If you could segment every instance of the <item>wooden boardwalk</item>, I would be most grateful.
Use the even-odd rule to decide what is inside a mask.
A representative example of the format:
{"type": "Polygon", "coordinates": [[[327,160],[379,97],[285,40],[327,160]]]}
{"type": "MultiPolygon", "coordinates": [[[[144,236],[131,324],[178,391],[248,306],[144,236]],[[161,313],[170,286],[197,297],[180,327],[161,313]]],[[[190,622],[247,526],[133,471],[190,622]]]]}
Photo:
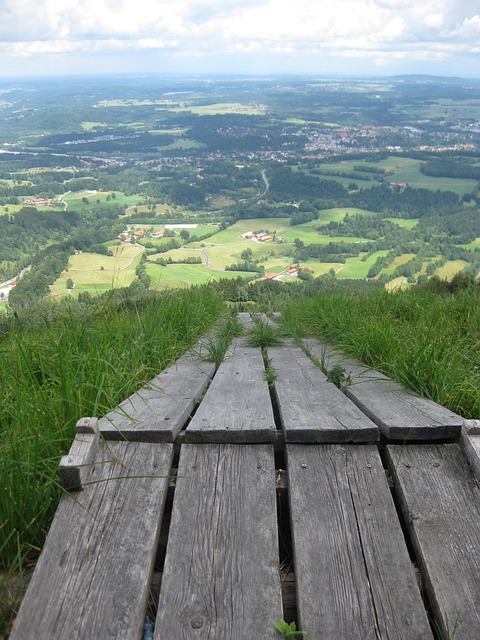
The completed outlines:
{"type": "MultiPolygon", "coordinates": [[[[154,640],[240,640],[281,638],[273,622],[295,619],[306,640],[423,640],[439,638],[480,639],[480,490],[475,474],[480,471],[479,423],[462,425],[462,418],[405,390],[376,372],[368,372],[357,362],[341,360],[353,381],[342,393],[298,347],[289,343],[264,353],[236,338],[220,368],[186,355],[100,421],[82,420],[70,454],[61,460],[62,475],[67,486],[81,483],[83,489],[63,495],[10,638],[15,639],[142,639],[146,615],[154,625],[154,640]],[[276,372],[275,389],[269,389],[264,375],[266,359],[276,372]]],[[[337,363],[341,357],[318,344],[309,348],[323,362],[337,363]]]]}

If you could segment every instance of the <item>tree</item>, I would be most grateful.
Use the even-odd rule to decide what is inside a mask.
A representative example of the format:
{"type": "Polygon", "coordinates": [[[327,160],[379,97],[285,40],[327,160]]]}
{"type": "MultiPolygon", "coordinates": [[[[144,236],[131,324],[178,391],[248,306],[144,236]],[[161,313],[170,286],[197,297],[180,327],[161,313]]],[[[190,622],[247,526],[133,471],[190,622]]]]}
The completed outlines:
{"type": "Polygon", "coordinates": [[[74,284],[73,280],[70,278],[68,278],[66,284],[66,288],[70,290],[74,288],[75,285],[74,284]]]}
{"type": "Polygon", "coordinates": [[[185,241],[188,241],[190,237],[188,230],[184,229],[182,229],[180,233],[180,237],[185,241]]]}

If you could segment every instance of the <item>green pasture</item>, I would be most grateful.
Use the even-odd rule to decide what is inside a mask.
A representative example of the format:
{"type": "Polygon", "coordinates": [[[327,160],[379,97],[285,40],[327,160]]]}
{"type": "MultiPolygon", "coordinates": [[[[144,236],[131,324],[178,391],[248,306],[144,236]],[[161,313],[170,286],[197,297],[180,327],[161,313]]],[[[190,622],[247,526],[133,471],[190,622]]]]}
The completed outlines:
{"type": "Polygon", "coordinates": [[[94,253],[81,253],[70,257],[68,271],[64,271],[51,288],[51,294],[58,298],[69,294],[66,288],[67,279],[71,278],[75,285],[72,294],[77,295],[79,291],[86,290],[98,292],[113,288],[129,286],[135,276],[135,269],[138,264],[142,250],[138,245],[123,244],[112,248],[113,256],[106,256],[94,253]]]}
{"type": "Polygon", "coordinates": [[[334,180],[340,183],[345,187],[348,188],[349,184],[354,182],[361,188],[368,188],[376,184],[376,179],[382,176],[381,175],[367,172],[359,172],[354,169],[354,166],[362,163],[356,159],[351,161],[343,161],[335,163],[323,163],[316,166],[316,169],[322,172],[322,174],[308,172],[314,177],[329,180],[334,180]],[[327,175],[328,172],[353,173],[360,175],[364,174],[364,179],[358,178],[327,175]]]}
{"type": "Polygon", "coordinates": [[[82,128],[86,131],[91,131],[100,128],[108,127],[108,124],[104,122],[88,121],[86,121],[81,123],[82,128]]]}
{"type": "Polygon", "coordinates": [[[216,208],[222,208],[233,205],[236,201],[234,199],[230,198],[220,195],[216,196],[213,196],[209,201],[209,205],[216,208]]]}
{"type": "Polygon", "coordinates": [[[151,279],[151,289],[162,289],[180,287],[184,287],[192,285],[203,284],[223,278],[251,277],[252,273],[240,272],[233,272],[213,271],[207,268],[203,265],[169,265],[166,267],[149,262],[147,264],[147,272],[151,279]]]}
{"type": "Polygon", "coordinates": [[[385,288],[388,291],[395,291],[408,289],[411,286],[403,276],[400,276],[386,283],[385,288]]]}
{"type": "Polygon", "coordinates": [[[130,215],[138,213],[146,213],[150,217],[156,214],[168,214],[172,215],[174,212],[173,208],[169,205],[166,204],[156,203],[152,212],[151,208],[151,204],[136,204],[128,206],[125,212],[125,215],[130,215]]]}
{"type": "Polygon", "coordinates": [[[313,222],[316,224],[327,224],[332,221],[337,222],[342,222],[347,212],[350,216],[357,215],[379,216],[378,212],[375,212],[363,209],[352,207],[337,207],[335,208],[320,210],[318,220],[313,222]]]}
{"type": "Polygon", "coordinates": [[[463,270],[469,264],[463,260],[452,260],[446,262],[443,266],[436,269],[435,274],[439,277],[443,279],[450,279],[457,273],[463,270]]]}
{"type": "Polygon", "coordinates": [[[467,244],[461,245],[459,245],[459,246],[469,250],[473,250],[478,249],[480,248],[480,236],[473,241],[467,244]]]}
{"type": "Polygon", "coordinates": [[[300,240],[305,244],[319,244],[324,245],[333,242],[340,242],[351,243],[366,242],[370,240],[366,238],[343,236],[330,236],[319,234],[314,227],[312,229],[312,222],[304,225],[297,225],[289,228],[289,230],[282,232],[282,240],[293,243],[296,238],[300,240]]]}
{"type": "Polygon", "coordinates": [[[280,254],[285,250],[277,243],[268,242],[266,243],[257,243],[250,240],[243,239],[236,242],[221,244],[207,243],[203,250],[207,253],[209,260],[209,266],[214,269],[218,269],[222,270],[233,263],[241,261],[241,253],[246,249],[251,248],[254,260],[268,257],[273,252],[275,255],[280,254]]]}
{"type": "Polygon", "coordinates": [[[476,188],[477,181],[473,180],[441,177],[432,177],[421,173],[420,168],[422,161],[410,158],[392,157],[379,162],[378,166],[389,171],[393,171],[393,175],[388,176],[388,182],[405,182],[411,186],[418,188],[423,188],[433,190],[449,190],[454,192],[461,196],[472,191],[476,188]]]}
{"type": "Polygon", "coordinates": [[[346,263],[338,268],[335,268],[336,276],[340,279],[361,279],[366,278],[369,270],[379,257],[385,256],[388,252],[387,250],[381,250],[371,254],[364,262],[361,258],[367,254],[362,253],[355,257],[347,258],[346,263]]]}
{"type": "Polygon", "coordinates": [[[433,100],[418,102],[409,106],[409,112],[410,116],[415,117],[435,120],[440,119],[454,120],[459,118],[462,119],[468,118],[478,120],[480,109],[480,101],[475,99],[460,100],[444,99],[435,99],[433,100]]]}
{"type": "Polygon", "coordinates": [[[190,257],[201,258],[203,263],[205,262],[205,256],[201,249],[190,248],[186,246],[178,249],[174,249],[164,253],[160,254],[155,254],[148,257],[148,262],[155,263],[157,259],[161,259],[168,260],[170,257],[173,261],[182,260],[190,257]]]}
{"type": "Polygon", "coordinates": [[[393,218],[387,217],[389,218],[381,218],[383,219],[391,222],[398,225],[398,226],[403,227],[409,230],[415,227],[419,223],[419,219],[415,218],[408,219],[404,218],[393,218]]]}
{"type": "Polygon", "coordinates": [[[426,176],[419,170],[423,162],[417,159],[393,156],[384,160],[379,161],[378,164],[370,164],[355,160],[324,164],[317,166],[321,170],[329,170],[333,171],[363,173],[355,170],[355,166],[362,165],[366,169],[370,166],[374,168],[380,168],[385,170],[386,174],[379,174],[365,171],[365,176],[370,177],[370,181],[362,181],[358,179],[349,179],[333,176],[323,176],[327,179],[330,178],[347,185],[353,181],[365,188],[376,185],[378,177],[383,177],[386,182],[404,182],[414,187],[435,190],[450,190],[461,196],[474,190],[477,184],[476,180],[426,176]]]}
{"type": "Polygon", "coordinates": [[[99,206],[112,206],[116,205],[127,206],[133,206],[137,204],[142,197],[138,195],[127,196],[121,192],[108,192],[88,190],[67,193],[62,198],[67,204],[69,209],[74,210],[92,208],[99,206]],[[83,197],[87,199],[87,202],[82,201],[83,197]],[[112,199],[112,193],[115,193],[115,197],[112,199]]]}
{"type": "Polygon", "coordinates": [[[205,148],[206,146],[205,144],[197,141],[186,138],[180,138],[171,143],[167,145],[161,145],[159,143],[159,148],[163,150],[184,149],[188,150],[192,148],[205,148]]]}
{"type": "Polygon", "coordinates": [[[404,264],[416,256],[416,254],[408,253],[409,254],[404,254],[397,256],[389,266],[383,269],[381,273],[384,273],[390,275],[394,272],[396,268],[404,264]]]}
{"type": "Polygon", "coordinates": [[[17,204],[12,204],[0,205],[0,215],[11,214],[15,214],[26,206],[22,203],[23,204],[15,205],[17,204]]]}

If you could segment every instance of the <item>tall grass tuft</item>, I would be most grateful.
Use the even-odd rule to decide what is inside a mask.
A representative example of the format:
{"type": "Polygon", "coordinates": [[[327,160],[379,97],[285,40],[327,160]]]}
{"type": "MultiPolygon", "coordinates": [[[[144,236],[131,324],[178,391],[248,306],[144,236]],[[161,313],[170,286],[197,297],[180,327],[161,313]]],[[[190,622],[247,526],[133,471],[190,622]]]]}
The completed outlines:
{"type": "Polygon", "coordinates": [[[76,303],[57,305],[55,322],[43,321],[37,317],[19,329],[18,321],[10,326],[0,340],[0,572],[7,573],[15,563],[40,549],[61,491],[57,479],[58,459],[67,452],[74,436],[76,421],[83,416],[102,416],[180,356],[211,328],[224,311],[223,303],[210,287],[199,287],[120,300],[114,297],[87,306],[76,303]]]}
{"type": "Polygon", "coordinates": [[[359,359],[426,397],[430,398],[467,418],[480,418],[480,293],[478,289],[459,290],[455,293],[438,293],[426,287],[415,287],[403,292],[341,290],[322,293],[312,298],[292,298],[283,308],[283,325],[285,330],[301,326],[304,333],[336,346],[347,355],[359,359]]]}

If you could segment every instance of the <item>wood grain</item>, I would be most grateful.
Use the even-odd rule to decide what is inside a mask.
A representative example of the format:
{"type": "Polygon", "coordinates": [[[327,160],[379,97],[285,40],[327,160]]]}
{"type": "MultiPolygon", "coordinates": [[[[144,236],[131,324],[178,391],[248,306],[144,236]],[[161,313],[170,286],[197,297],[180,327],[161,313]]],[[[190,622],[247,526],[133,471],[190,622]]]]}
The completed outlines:
{"type": "Polygon", "coordinates": [[[155,630],[155,639],[189,639],[244,640],[248,638],[274,639],[278,637],[272,623],[281,617],[281,597],[276,516],[274,455],[272,445],[183,445],[181,453],[165,565],[155,630]]]}
{"type": "Polygon", "coordinates": [[[442,406],[411,391],[406,389],[377,371],[370,369],[358,362],[344,357],[323,345],[315,344],[311,346],[311,353],[324,362],[329,369],[335,364],[340,364],[352,378],[352,384],[346,388],[345,393],[357,406],[379,426],[382,433],[388,440],[415,441],[429,441],[443,439],[451,439],[459,437],[463,418],[442,406]]]}
{"type": "Polygon", "coordinates": [[[197,402],[207,386],[215,371],[215,364],[199,361],[187,356],[180,359],[157,376],[145,387],[125,400],[113,411],[100,420],[100,431],[107,440],[122,440],[152,442],[173,442],[189,418],[197,402]]]}
{"type": "Polygon", "coordinates": [[[301,628],[309,638],[327,638],[331,640],[373,639],[380,640],[433,639],[430,629],[377,447],[370,445],[293,445],[287,445],[287,466],[298,603],[301,628]]]}
{"type": "Polygon", "coordinates": [[[265,369],[260,348],[242,346],[239,340],[235,340],[224,361],[220,366],[206,394],[187,428],[185,436],[186,442],[206,443],[210,442],[249,443],[274,441],[276,428],[269,390],[265,377],[265,369]]]}
{"type": "Polygon", "coordinates": [[[16,620],[11,636],[12,640],[117,639],[141,639],[150,579],[155,557],[173,452],[173,444],[115,443],[101,444],[90,473],[89,482],[81,493],[64,495],[60,502],[35,571],[16,620]]]}
{"type": "Polygon", "coordinates": [[[387,446],[387,451],[405,519],[409,529],[432,607],[445,637],[453,637],[458,640],[477,640],[480,636],[480,508],[480,489],[470,470],[467,459],[458,443],[438,445],[387,446]],[[456,623],[458,627],[454,636],[450,635],[456,623]]]}
{"type": "Polygon", "coordinates": [[[329,382],[321,371],[304,353],[298,346],[290,346],[268,348],[268,356],[276,373],[275,392],[286,442],[306,443],[363,442],[371,442],[379,439],[379,428],[343,394],[336,386],[329,382]]]}

